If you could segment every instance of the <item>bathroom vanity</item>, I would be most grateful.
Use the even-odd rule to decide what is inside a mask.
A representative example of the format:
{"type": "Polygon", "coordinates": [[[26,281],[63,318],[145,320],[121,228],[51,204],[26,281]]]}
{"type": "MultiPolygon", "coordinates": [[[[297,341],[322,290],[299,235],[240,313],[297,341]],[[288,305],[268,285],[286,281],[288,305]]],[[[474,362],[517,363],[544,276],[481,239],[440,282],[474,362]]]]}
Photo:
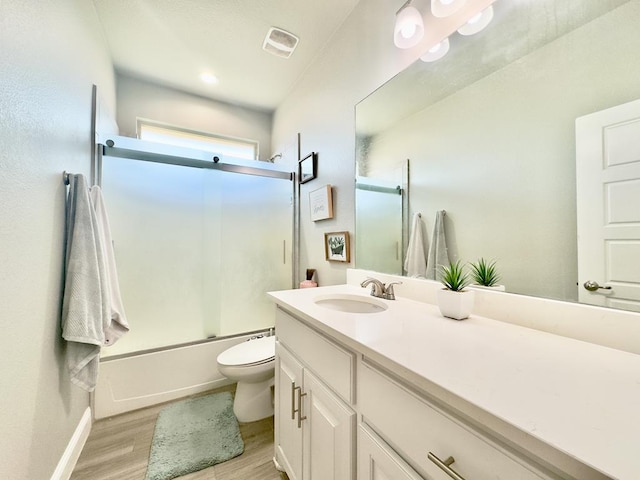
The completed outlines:
{"type": "Polygon", "coordinates": [[[640,479],[640,355],[474,315],[462,322],[443,318],[435,305],[398,296],[395,301],[374,299],[367,290],[353,284],[269,293],[276,303],[276,460],[292,480],[405,479],[527,480],[532,479],[640,479]]]}

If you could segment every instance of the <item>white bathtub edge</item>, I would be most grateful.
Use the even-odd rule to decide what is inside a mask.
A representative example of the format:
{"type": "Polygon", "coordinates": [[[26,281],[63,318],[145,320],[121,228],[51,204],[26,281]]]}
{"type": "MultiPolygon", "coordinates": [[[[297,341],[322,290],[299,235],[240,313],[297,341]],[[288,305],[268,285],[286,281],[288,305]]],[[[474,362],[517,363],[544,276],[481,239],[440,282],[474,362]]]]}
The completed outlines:
{"type": "Polygon", "coordinates": [[[239,337],[227,338],[205,343],[154,352],[123,358],[101,361],[97,385],[92,396],[94,419],[100,419],[154,405],[227,385],[232,383],[218,371],[216,359],[221,352],[248,339],[251,335],[239,337]]]}

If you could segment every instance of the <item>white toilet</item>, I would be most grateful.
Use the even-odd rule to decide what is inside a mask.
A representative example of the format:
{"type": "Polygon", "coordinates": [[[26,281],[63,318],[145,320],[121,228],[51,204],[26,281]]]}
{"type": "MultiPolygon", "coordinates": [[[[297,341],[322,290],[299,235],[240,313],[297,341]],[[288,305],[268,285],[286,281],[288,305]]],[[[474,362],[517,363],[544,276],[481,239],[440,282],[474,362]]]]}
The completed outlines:
{"type": "Polygon", "coordinates": [[[253,422],[273,415],[274,411],[271,388],[274,384],[275,360],[275,336],[268,336],[249,340],[225,350],[216,358],[219,371],[226,377],[237,382],[234,404],[234,412],[239,422],[253,422]]]}

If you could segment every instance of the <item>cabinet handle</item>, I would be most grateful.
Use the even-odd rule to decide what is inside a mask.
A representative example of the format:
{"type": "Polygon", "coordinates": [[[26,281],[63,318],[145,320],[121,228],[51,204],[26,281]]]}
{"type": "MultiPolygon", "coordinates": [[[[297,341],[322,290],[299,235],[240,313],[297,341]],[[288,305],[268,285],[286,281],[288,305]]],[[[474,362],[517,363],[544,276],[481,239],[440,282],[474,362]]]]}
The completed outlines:
{"type": "Polygon", "coordinates": [[[428,455],[428,459],[430,460],[450,477],[455,480],[466,480],[451,468],[449,467],[456,461],[451,455],[443,461],[439,459],[436,455],[429,451],[428,455]]]}
{"type": "Polygon", "coordinates": [[[295,406],[295,397],[296,399],[295,393],[296,389],[295,384],[295,382],[291,382],[291,419],[294,420],[296,411],[295,406]]]}
{"type": "Polygon", "coordinates": [[[302,415],[302,397],[303,397],[307,395],[307,393],[302,393],[301,387],[296,387],[297,391],[298,401],[298,408],[297,410],[298,416],[297,426],[300,430],[301,426],[302,420],[304,420],[308,417],[302,415]]]}

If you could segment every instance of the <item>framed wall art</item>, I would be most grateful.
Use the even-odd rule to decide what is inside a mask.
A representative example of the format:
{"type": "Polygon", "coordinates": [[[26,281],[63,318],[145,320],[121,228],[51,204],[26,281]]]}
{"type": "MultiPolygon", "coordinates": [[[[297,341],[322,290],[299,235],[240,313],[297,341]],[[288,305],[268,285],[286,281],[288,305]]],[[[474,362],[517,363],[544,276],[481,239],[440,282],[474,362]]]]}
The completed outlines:
{"type": "Polygon", "coordinates": [[[312,221],[316,221],[333,218],[332,191],[331,185],[325,185],[324,187],[314,190],[309,193],[310,215],[312,221]]]}
{"type": "Polygon", "coordinates": [[[345,232],[333,232],[324,234],[325,240],[325,256],[327,261],[350,262],[350,253],[349,232],[343,231],[345,232]]]}
{"type": "Polygon", "coordinates": [[[317,177],[317,153],[313,152],[305,157],[299,160],[298,168],[299,182],[301,185],[312,180],[317,177]]]}

